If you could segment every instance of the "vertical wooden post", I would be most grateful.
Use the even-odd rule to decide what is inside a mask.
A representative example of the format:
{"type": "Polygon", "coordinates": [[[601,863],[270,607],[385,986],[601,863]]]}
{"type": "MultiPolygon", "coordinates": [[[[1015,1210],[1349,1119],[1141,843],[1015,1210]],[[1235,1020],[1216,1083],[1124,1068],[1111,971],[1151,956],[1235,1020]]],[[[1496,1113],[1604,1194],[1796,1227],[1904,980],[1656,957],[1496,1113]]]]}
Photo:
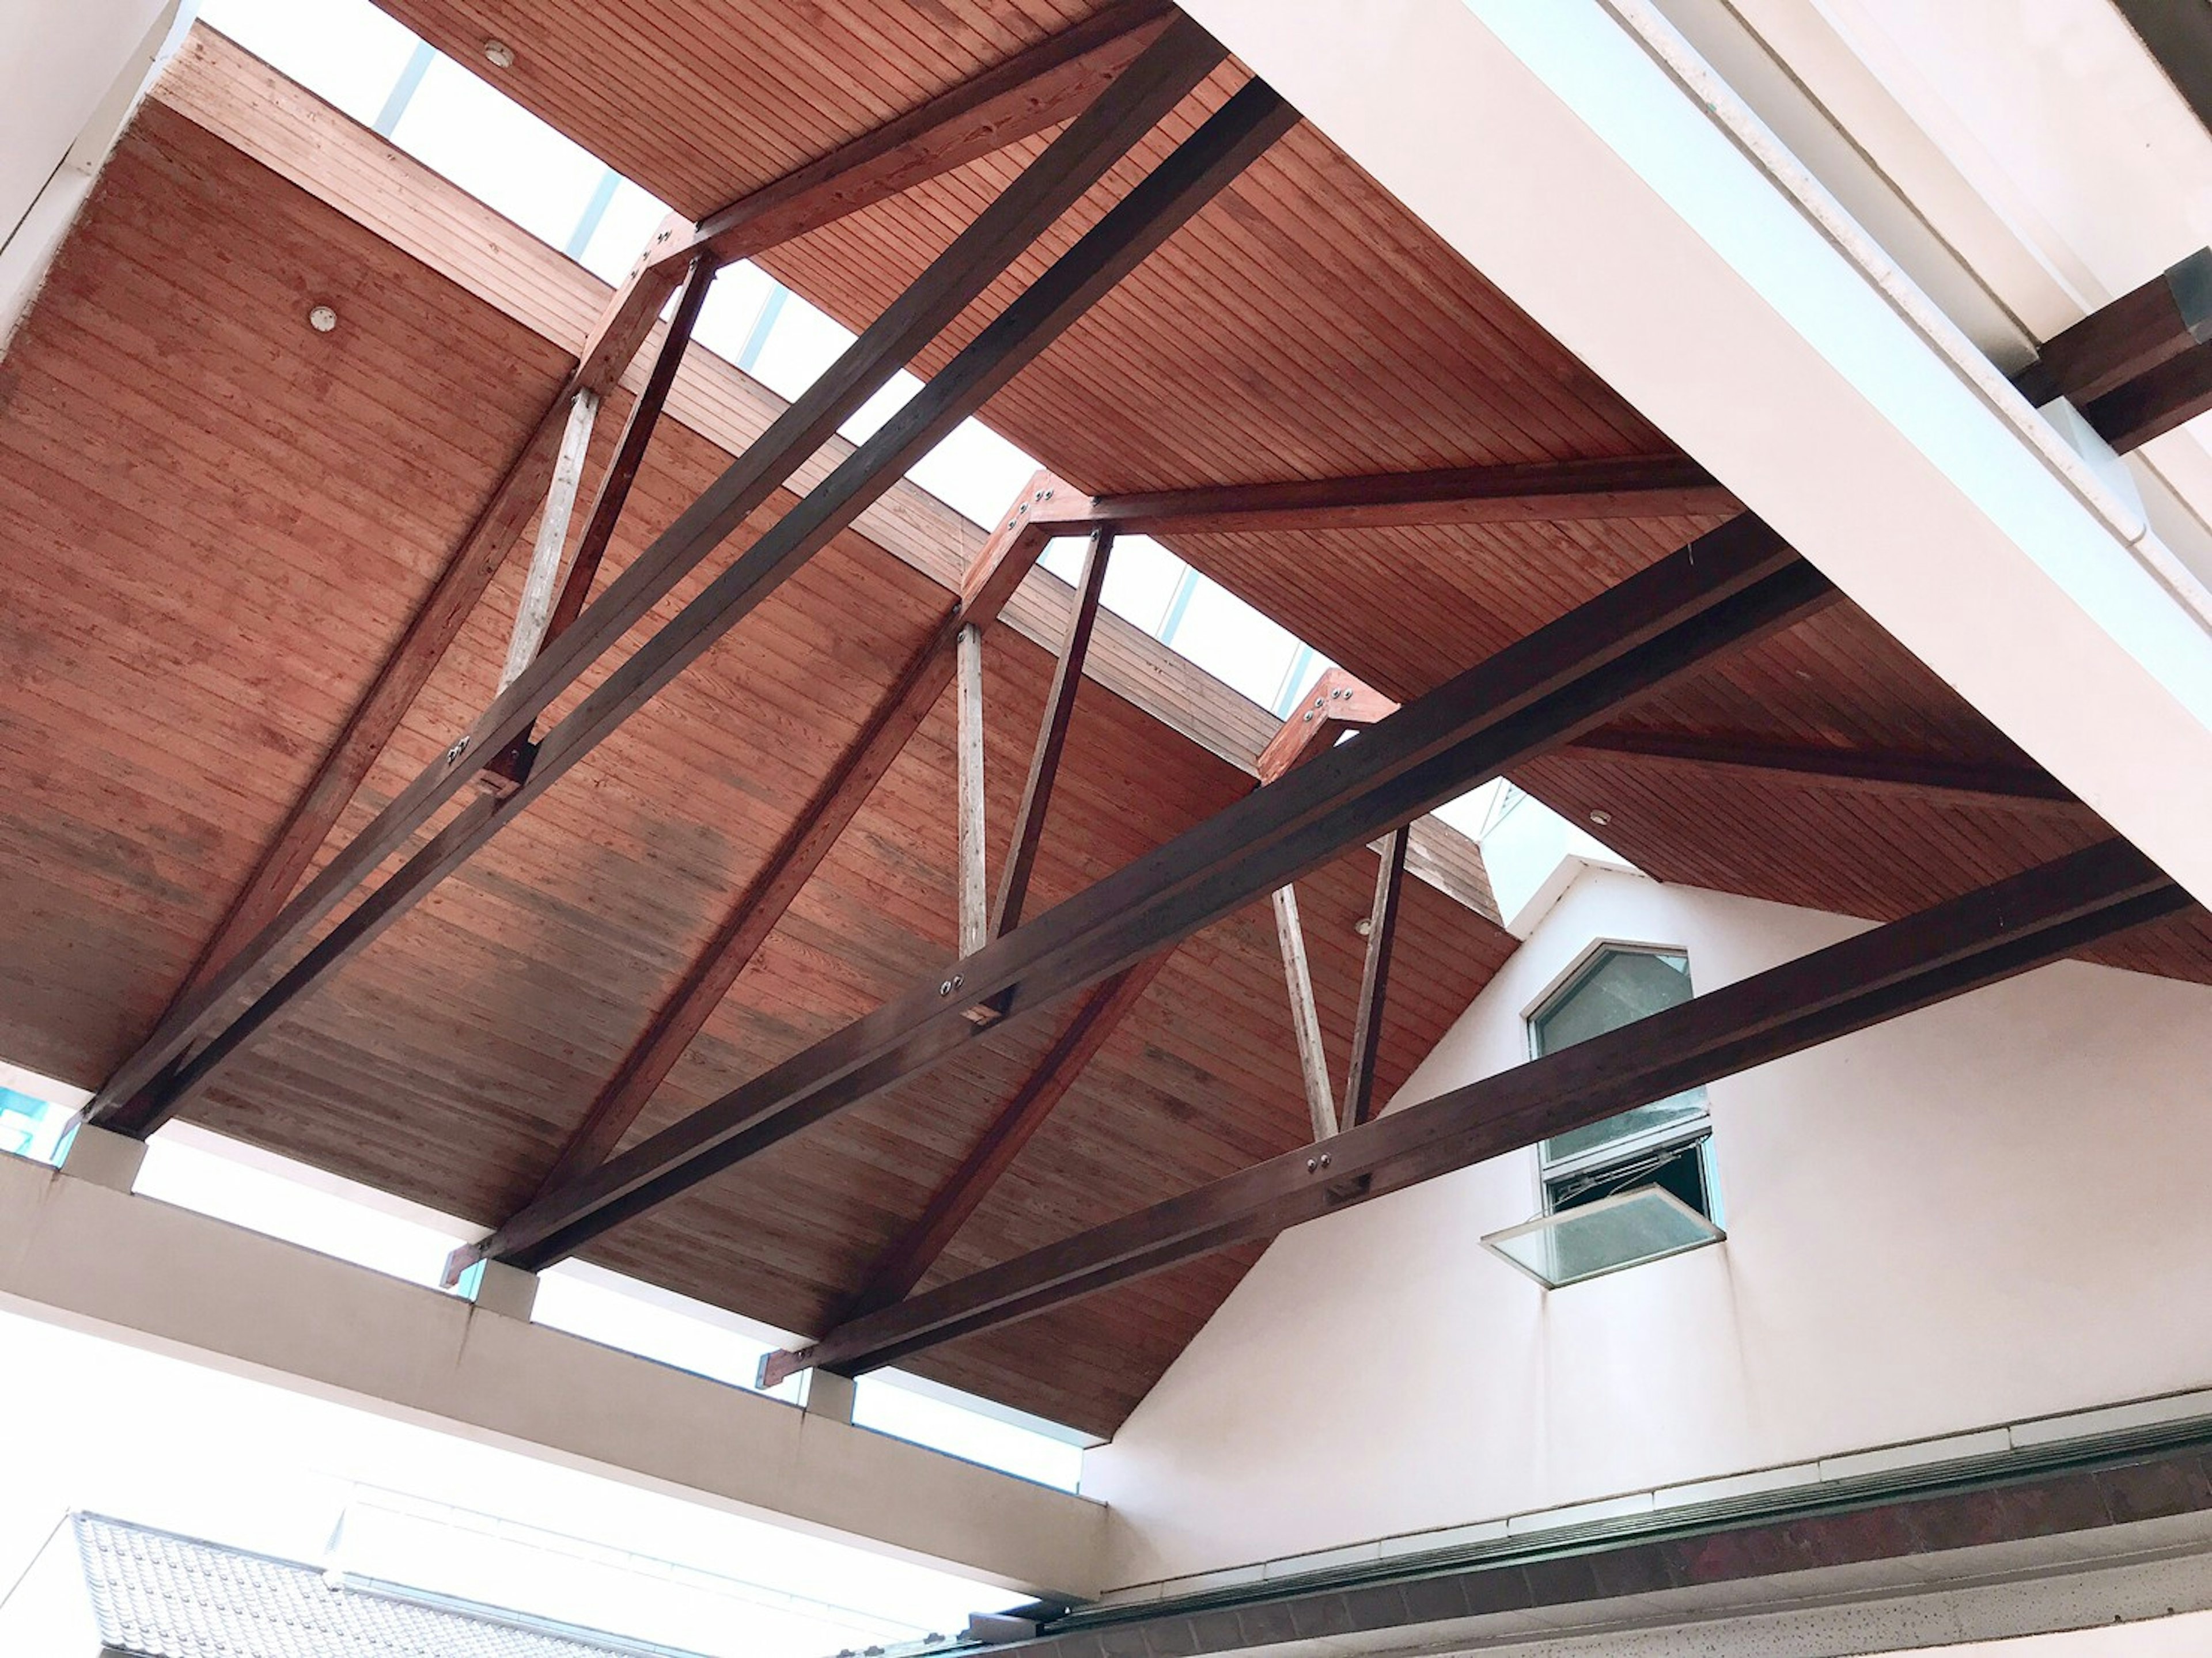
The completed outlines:
{"type": "Polygon", "coordinates": [[[1273,898],[1297,1044],[1316,1142],[1328,1139],[1336,1132],[1336,1114],[1294,886],[1275,889],[1273,898]]]}
{"type": "Polygon", "coordinates": [[[599,398],[596,392],[581,388],[574,394],[549,490],[541,513],[538,531],[498,689],[503,692],[537,655],[551,615],[571,514],[579,489],[599,398]]]}
{"type": "Polygon", "coordinates": [[[1037,743],[1015,822],[988,934],[994,938],[1019,924],[1095,623],[1114,534],[1103,527],[1092,534],[1076,589],[1075,601],[1041,720],[1037,743]]]}
{"type": "Polygon", "coordinates": [[[982,948],[989,938],[987,885],[981,631],[976,624],[962,626],[957,644],[958,954],[964,957],[982,948]]]}
{"type": "Polygon", "coordinates": [[[1342,1112],[1342,1127],[1348,1129],[1368,1121],[1372,1114],[1374,1081],[1409,832],[1402,826],[1387,838],[1379,864],[1376,890],[1368,922],[1367,949],[1342,1112]]]}

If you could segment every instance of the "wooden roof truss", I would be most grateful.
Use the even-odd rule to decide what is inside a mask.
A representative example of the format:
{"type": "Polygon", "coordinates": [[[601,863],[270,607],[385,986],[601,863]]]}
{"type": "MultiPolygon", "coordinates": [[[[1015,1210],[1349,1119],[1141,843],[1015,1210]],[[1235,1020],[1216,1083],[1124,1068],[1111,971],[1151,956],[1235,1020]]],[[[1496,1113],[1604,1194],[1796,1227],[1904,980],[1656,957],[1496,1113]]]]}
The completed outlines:
{"type": "MultiPolygon", "coordinates": [[[[1830,586],[1767,528],[1741,513],[1401,708],[1345,674],[1326,676],[1261,759],[1260,788],[1073,898],[1025,917],[1030,878],[1115,536],[1722,514],[1737,510],[1729,494],[1693,464],[1672,457],[1499,465],[1105,495],[1097,500],[1040,474],[974,560],[955,603],[899,670],[551,1163],[536,1195],[464,1258],[538,1268],[832,1114],[940,1064],[982,1031],[1073,1007],[1056,1035],[922,1213],[881,1252],[833,1327],[813,1346],[769,1357],[763,1380],[821,1365],[849,1375],[1130,1280],[1985,984],[2187,906],[2187,897],[2129,847],[2104,841],[1578,1047],[1382,1118],[1374,1116],[1375,1064],[1408,847],[1408,824],[1482,781],[1567,747],[1656,764],[1737,768],[1830,786],[2083,812],[2051,778],[1926,757],[1761,745],[1618,723],[1640,701],[1820,610],[1830,586]],[[1316,1021],[1302,1021],[1316,1143],[1107,1224],[917,1295],[915,1288],[1182,943],[1258,896],[1275,893],[1293,1005],[1310,1011],[1293,883],[1346,849],[1382,841],[1351,1060],[1340,1105],[1332,1093],[1316,1021]],[[957,683],[962,724],[962,950],[951,967],[625,1151],[617,1151],[642,1111],[945,690],[957,683]],[[993,899],[981,853],[980,631],[999,614],[1048,543],[1088,537],[1088,552],[993,899]]],[[[261,1030],[428,893],[859,515],[1295,123],[1279,98],[1249,81],[952,358],[875,434],[560,719],[541,732],[540,719],[837,430],[1223,62],[1218,45],[1159,0],[1127,0],[693,224],[657,233],[150,1036],[109,1077],[89,1119],[126,1133],[150,1133],[261,1030]],[[714,272],[1004,147],[1067,125],[829,370],[597,598],[591,596],[714,272]],[[301,886],[324,841],[542,502],[546,504],[498,695],[468,731],[301,886]],[[672,294],[678,301],[564,576],[559,566],[599,398],[618,383],[672,294]],[[405,859],[316,937],[395,855],[405,859]]],[[[2199,394],[2204,287],[2184,266],[2051,343],[2023,389],[2075,396],[2118,447],[2165,429],[2199,394]]]]}

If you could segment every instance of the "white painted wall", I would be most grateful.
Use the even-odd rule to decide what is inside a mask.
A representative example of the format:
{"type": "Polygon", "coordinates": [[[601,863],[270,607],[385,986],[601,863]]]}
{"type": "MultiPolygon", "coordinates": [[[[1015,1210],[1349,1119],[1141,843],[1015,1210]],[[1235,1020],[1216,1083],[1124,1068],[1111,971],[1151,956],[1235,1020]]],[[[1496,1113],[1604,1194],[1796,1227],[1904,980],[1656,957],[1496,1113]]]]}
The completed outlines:
{"type": "MultiPolygon", "coordinates": [[[[1534,1151],[1502,1158],[1296,1230],[1276,1242],[1107,1448],[1091,1452],[1085,1486],[1116,1512],[1109,1582],[1141,1582],[1958,1431],[2212,1383],[2212,1208],[2203,1193],[2212,1157],[2212,989],[2067,963],[1711,1086],[1727,1242],[1548,1294],[1480,1247],[1480,1237],[1537,1212],[1534,1151]]],[[[1593,870],[1582,876],[1397,1096],[1412,1102],[1521,1062],[1526,1013],[1596,938],[1686,949],[1697,987],[1708,990],[1849,935],[1859,922],[1593,870]]]]}
{"type": "Polygon", "coordinates": [[[1839,214],[1811,200],[1772,152],[1715,114],[1736,104],[1726,86],[1689,88],[1597,0],[1190,0],[1187,9],[1517,303],[1805,553],[1885,628],[2192,891],[2212,895],[2212,598],[2098,484],[1960,332],[1839,214]]]}
{"type": "Polygon", "coordinates": [[[188,21],[194,7],[185,0],[18,0],[0,7],[0,349],[35,292],[54,253],[168,42],[188,21]]]}

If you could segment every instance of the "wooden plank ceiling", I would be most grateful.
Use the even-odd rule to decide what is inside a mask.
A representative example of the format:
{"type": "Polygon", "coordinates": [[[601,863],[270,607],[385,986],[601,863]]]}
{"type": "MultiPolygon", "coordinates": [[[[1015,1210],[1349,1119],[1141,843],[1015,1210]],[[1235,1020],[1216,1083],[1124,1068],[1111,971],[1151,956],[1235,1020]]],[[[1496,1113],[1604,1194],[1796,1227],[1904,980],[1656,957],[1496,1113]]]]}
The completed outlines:
{"type": "MultiPolygon", "coordinates": [[[[0,678],[0,1054],[63,1078],[95,1084],[149,1025],[568,364],[562,351],[155,100],[127,137],[0,374],[0,653],[15,671],[0,678]],[[340,317],[327,336],[306,322],[318,302],[340,317]]],[[[878,544],[848,533],[232,1072],[191,1114],[210,1126],[483,1224],[529,1197],[568,1133],[894,670],[945,611],[949,593],[878,544]]],[[[1297,1145],[1309,1132],[1271,916],[1262,904],[1188,943],[936,1268],[963,1272],[1297,1145]]],[[[1051,1019],[979,1043],[957,1064],[789,1143],[613,1235],[595,1254],[605,1264],[800,1333],[817,1331],[952,1169],[1054,1032],[1051,1019]]],[[[632,1133],[650,1133],[943,965],[954,933],[951,699],[945,700],[632,1133]]],[[[1084,1428],[1109,1433],[1240,1277],[1250,1254],[1216,1258],[918,1363],[927,1374],[1084,1428]]],[[[1210,814],[1252,785],[1237,768],[1095,684],[1084,688],[1033,890],[1036,911],[1210,814]]],[[[1427,885],[1409,884],[1380,1081],[1395,1088],[1508,952],[1509,937],[1427,885]]],[[[516,559],[479,609],[332,839],[337,846],[461,730],[492,693],[521,575],[516,559]]],[[[1363,850],[1300,886],[1336,1074],[1346,1065],[1375,859],[1363,850]]],[[[990,816],[997,837],[1010,823],[1052,662],[1003,625],[988,635],[990,816]]],[[[618,569],[728,462],[725,452],[674,421],[664,424],[609,560],[618,569]]],[[[598,469],[626,410],[620,397],[599,422],[598,469]]]]}
{"type": "MultiPolygon", "coordinates": [[[[1310,126],[1301,126],[988,407],[986,420],[1076,486],[1094,494],[1419,468],[1669,453],[1673,446],[1310,126]]],[[[694,21],[641,0],[380,0],[408,26],[474,65],[490,35],[513,45],[519,61],[495,83],[686,214],[696,214],[879,120],[902,97],[931,92],[1091,7],[1026,0],[757,0],[694,21]],[[758,152],[726,137],[732,121],[775,136],[758,152]]],[[[1655,877],[1887,920],[2111,833],[2093,817],[1861,792],[1576,752],[1532,767],[1518,781],[1578,821],[1602,812],[1605,838],[1655,877]]],[[[1406,700],[1676,546],[1705,525],[1698,519],[1640,520],[1170,537],[1176,552],[1380,689],[1406,700]]],[[[1847,602],[1635,713],[1638,728],[1981,763],[2025,763],[2007,738],[1847,602]]],[[[848,326],[869,320],[1043,141],[1005,150],[774,252],[763,263],[848,326]]],[[[2088,951],[2093,959],[2212,981],[2212,927],[2199,911],[2088,951]]],[[[925,355],[917,369],[935,367],[1090,220],[1087,203],[925,355]]],[[[1139,152],[1149,165],[1192,125],[1196,99],[1139,152]]],[[[1209,107],[1244,76],[1232,64],[1207,88],[1209,107]]]]}

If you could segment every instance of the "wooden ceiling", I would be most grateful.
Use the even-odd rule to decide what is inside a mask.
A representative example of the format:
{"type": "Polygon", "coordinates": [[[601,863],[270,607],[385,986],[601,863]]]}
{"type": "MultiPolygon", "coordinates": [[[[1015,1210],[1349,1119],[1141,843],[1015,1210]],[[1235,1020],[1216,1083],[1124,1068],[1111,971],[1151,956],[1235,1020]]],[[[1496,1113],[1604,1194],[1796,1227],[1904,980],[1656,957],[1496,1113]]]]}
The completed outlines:
{"type": "MultiPolygon", "coordinates": [[[[568,363],[562,351],[161,104],[149,101],[0,373],[0,568],[9,588],[0,705],[0,1053],[90,1086],[149,1026],[568,363]],[[317,302],[339,313],[329,336],[306,324],[317,302]]],[[[488,1225],[513,1212],[894,671],[945,612],[947,592],[878,544],[849,533],[225,1077],[191,1114],[212,1127],[488,1225]]],[[[1301,1144],[1310,1134],[1272,917],[1261,905],[1187,944],[937,1267],[963,1272],[1301,1144]]],[[[1055,1032],[1054,1017],[981,1042],[957,1062],[792,1142],[610,1236],[596,1260],[799,1333],[819,1329],[952,1170],[1055,1032]]],[[[634,1131],[650,1133],[945,963],[954,931],[953,729],[949,697],[902,756],[634,1131]]],[[[1048,1417],[1109,1433],[1240,1276],[1250,1256],[1225,1254],[1015,1332],[962,1344],[915,1368],[1048,1417]]],[[[1093,683],[1084,686],[1033,892],[1039,908],[1128,861],[1252,787],[1243,773],[1093,683]]],[[[1431,887],[1411,883],[1380,1080],[1394,1089],[1503,958],[1512,940],[1431,887]]],[[[490,696],[521,578],[517,559],[488,595],[340,826],[334,847],[441,750],[490,696]]],[[[1362,850],[1301,884],[1316,981],[1336,1073],[1346,1064],[1375,859],[1362,850]]],[[[987,637],[990,823],[1009,825],[1052,666],[1048,653],[1003,625],[987,637]]],[[[673,421],[664,423],[610,559],[619,568],[729,461],[726,452],[673,421]]],[[[597,469],[625,410],[601,417],[597,469]]]]}
{"type": "MultiPolygon", "coordinates": [[[[155,101],[138,118],[0,374],[0,568],[9,585],[0,711],[0,1054],[70,1080],[95,1084],[151,1023],[569,361],[561,348],[155,101]],[[317,301],[342,317],[327,337],[303,323],[317,301]]],[[[945,612],[944,589],[862,535],[848,533],[226,1076],[192,1110],[212,1126],[487,1224],[515,1208],[898,662],[945,612]]],[[[1668,443],[1310,128],[1300,127],[990,404],[985,418],[1077,487],[1096,493],[1432,467],[1668,454],[1668,443]]],[[[687,9],[635,0],[385,0],[388,9],[466,65],[495,37],[518,55],[495,84],[683,211],[698,216],[1073,21],[1075,0],[735,0],[687,9]]],[[[939,1265],[932,1281],[1002,1259],[1298,1145],[1309,1133],[1270,916],[1256,908],[1192,939],[939,1265]]],[[[787,1143],[607,1236],[594,1260],[799,1332],[817,1332],[963,1153],[1053,1035],[1049,1020],[980,1041],[957,1062],[787,1143]]],[[[1567,750],[1521,780],[1660,877],[1872,917],[1896,914],[2107,834],[2088,814],[1885,795],[1567,750]]],[[[1711,520],[1660,519],[1182,537],[1178,552],[1383,691],[1412,697],[1680,544],[1711,520]]],[[[951,722],[938,709],[631,1133],[650,1133],[941,966],[953,938],[951,722]]],[[[1990,763],[2021,762],[1997,732],[1846,603],[1634,711],[1639,728],[1990,763]]],[[[1251,1254],[1227,1253],[917,1361],[924,1373],[1099,1432],[1111,1431],[1237,1280],[1251,1254]]],[[[1083,692],[1033,909],[1137,856],[1250,786],[1237,769],[1093,684],[1083,692]]],[[[1027,141],[775,252],[770,269],[848,325],[869,320],[1042,143],[1027,141]]],[[[1511,940],[1427,887],[1411,884],[1379,1079],[1386,1097],[1503,958],[1511,940]]],[[[520,576],[511,568],[488,596],[339,829],[340,841],[466,726],[491,694],[520,576]]],[[[1333,1069],[1343,1072],[1373,857],[1358,852],[1300,885],[1333,1069]]],[[[923,355],[932,370],[1243,77],[1230,64],[923,355]]],[[[1050,661],[1004,626],[988,648],[993,823],[1008,823],[1050,661]]],[[[714,442],[666,425],[610,556],[617,569],[726,461],[714,442]]],[[[2103,959],[2212,981],[2212,936],[2193,918],[2119,940],[2103,959]]],[[[602,416],[596,470],[624,409],[602,416]]]]}
{"type": "MultiPolygon", "coordinates": [[[[1094,494],[1437,467],[1674,452],[1667,440],[1310,125],[1301,125],[990,404],[983,418],[1077,487],[1094,494]]],[[[823,86],[805,66],[866,39],[897,39],[908,74],[938,91],[988,42],[1023,41],[1092,7],[981,0],[924,5],[917,0],[757,0],[678,21],[639,0],[380,0],[408,26],[468,62],[488,34],[515,46],[519,64],[496,84],[687,214],[708,211],[798,155],[817,155],[882,118],[885,88],[866,79],[823,86]],[[782,134],[781,149],[714,170],[722,100],[782,134]],[[676,62],[711,67],[712,94],[664,77],[676,62]]],[[[1579,821],[1602,811],[1606,839],[1653,875],[1779,901],[1886,920],[2111,833],[2094,817],[1902,797],[1579,755],[1546,761],[1516,780],[1579,821]]],[[[1175,551],[1370,683],[1403,701],[1675,548],[1713,520],[1659,519],[1169,537],[1175,551]]],[[[2003,735],[1853,605],[1845,603],[1635,711],[1643,728],[1980,764],[2025,763],[2003,735]]],[[[850,326],[872,318],[1043,143],[1032,139],[765,255],[775,275],[850,326]]],[[[2088,951],[2093,958],[2193,979],[2212,979],[2212,925],[2197,913],[2088,951]]],[[[1087,202],[922,356],[918,372],[938,367],[1096,215],[1087,202]]],[[[1140,157],[1148,166],[1245,77],[1233,63],[1153,136],[1140,157]]]]}

